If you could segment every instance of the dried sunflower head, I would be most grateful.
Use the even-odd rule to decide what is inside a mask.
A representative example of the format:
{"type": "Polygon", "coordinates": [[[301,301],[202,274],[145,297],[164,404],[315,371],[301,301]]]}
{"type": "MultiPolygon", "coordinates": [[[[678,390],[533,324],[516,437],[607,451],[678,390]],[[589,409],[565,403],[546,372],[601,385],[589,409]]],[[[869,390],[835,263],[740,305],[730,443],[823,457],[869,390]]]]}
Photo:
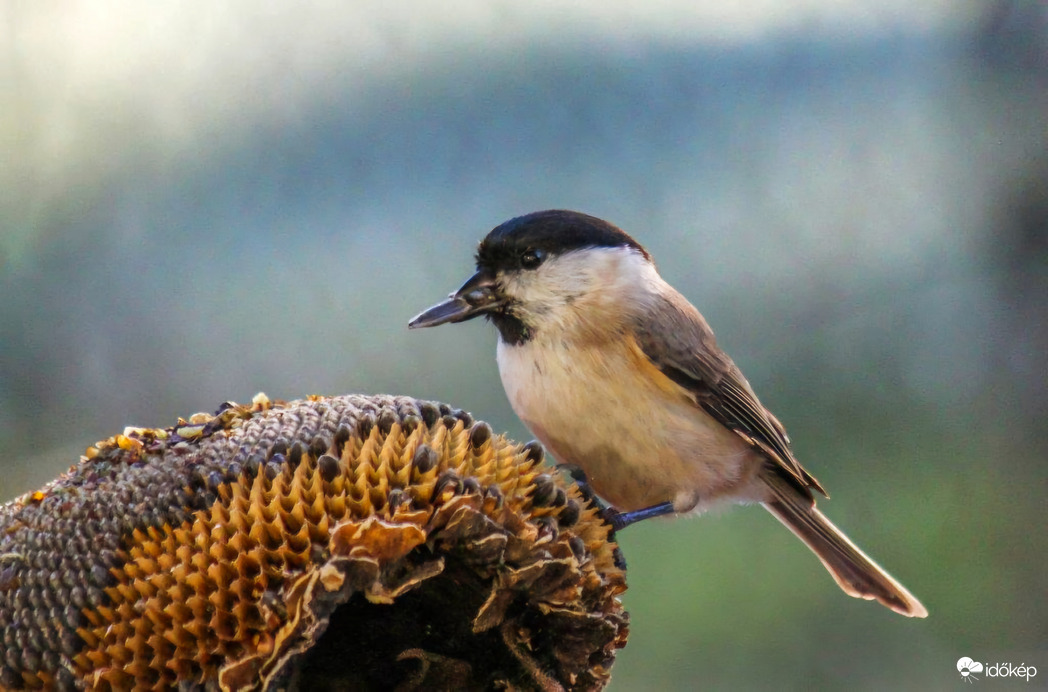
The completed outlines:
{"type": "Polygon", "coordinates": [[[540,446],[514,444],[462,411],[405,397],[347,396],[272,403],[260,395],[249,407],[226,403],[215,415],[198,414],[167,429],[132,428],[89,449],[79,465],[49,485],[0,508],[0,685],[11,687],[165,688],[180,684],[235,689],[491,689],[592,689],[606,684],[615,653],[627,640],[627,617],[618,598],[626,586],[608,527],[575,487],[543,465],[540,446]]]}

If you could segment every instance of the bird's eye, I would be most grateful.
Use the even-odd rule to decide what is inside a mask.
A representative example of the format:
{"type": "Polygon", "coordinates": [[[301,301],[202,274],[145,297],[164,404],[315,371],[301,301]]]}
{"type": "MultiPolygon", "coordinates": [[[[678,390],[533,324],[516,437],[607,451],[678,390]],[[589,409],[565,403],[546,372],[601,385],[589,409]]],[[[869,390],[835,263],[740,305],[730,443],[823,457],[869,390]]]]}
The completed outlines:
{"type": "Polygon", "coordinates": [[[546,254],[543,250],[537,249],[527,249],[520,255],[520,263],[522,268],[527,269],[535,269],[545,260],[546,254]]]}

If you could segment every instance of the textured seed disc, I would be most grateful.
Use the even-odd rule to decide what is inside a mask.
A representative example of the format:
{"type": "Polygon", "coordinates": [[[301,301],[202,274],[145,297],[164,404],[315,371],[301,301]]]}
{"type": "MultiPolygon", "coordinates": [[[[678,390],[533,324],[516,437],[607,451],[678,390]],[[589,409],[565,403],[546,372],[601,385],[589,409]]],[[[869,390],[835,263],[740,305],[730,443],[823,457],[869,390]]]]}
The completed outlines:
{"type": "Polygon", "coordinates": [[[541,449],[514,444],[459,409],[400,396],[346,396],[273,403],[260,394],[249,407],[226,403],[214,414],[197,414],[167,429],[131,428],[88,449],[80,464],[41,490],[0,507],[0,687],[9,688],[163,689],[182,684],[225,689],[298,688],[390,689],[599,688],[607,682],[616,651],[626,644],[628,618],[618,598],[626,586],[608,527],[579,491],[542,462],[541,449]]]}

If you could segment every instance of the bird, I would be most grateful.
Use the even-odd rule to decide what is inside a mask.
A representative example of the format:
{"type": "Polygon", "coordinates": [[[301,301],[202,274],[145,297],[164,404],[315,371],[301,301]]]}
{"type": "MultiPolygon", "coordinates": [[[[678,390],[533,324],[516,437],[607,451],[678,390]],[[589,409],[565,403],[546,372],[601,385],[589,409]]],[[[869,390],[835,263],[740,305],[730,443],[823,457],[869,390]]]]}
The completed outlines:
{"type": "Polygon", "coordinates": [[[573,475],[607,503],[609,521],[616,530],[651,517],[703,512],[719,505],[759,503],[796,535],[817,556],[843,591],[854,597],[872,599],[907,617],[927,617],[927,610],[916,597],[861,550],[816,507],[815,494],[829,497],[819,481],[797,461],[784,426],[760,401],[736,364],[717,344],[714,334],[701,312],[661,277],[649,252],[629,234],[607,221],[574,210],[544,210],[516,217],[497,226],[480,242],[476,255],[476,272],[445,300],[421,312],[408,323],[410,328],[431,327],[486,317],[498,331],[496,358],[502,383],[514,412],[559,463],[578,471],[573,475]]]}

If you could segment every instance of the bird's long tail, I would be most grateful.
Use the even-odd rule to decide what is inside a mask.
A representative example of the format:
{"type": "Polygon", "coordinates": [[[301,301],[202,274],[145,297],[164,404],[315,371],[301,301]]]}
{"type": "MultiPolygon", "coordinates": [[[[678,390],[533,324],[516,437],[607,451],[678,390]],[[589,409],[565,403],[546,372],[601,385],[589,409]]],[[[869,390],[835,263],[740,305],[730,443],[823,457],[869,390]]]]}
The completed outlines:
{"type": "Polygon", "coordinates": [[[909,617],[927,617],[927,610],[909,591],[866,555],[826,517],[817,510],[812,500],[803,496],[783,479],[767,480],[772,492],[772,498],[763,503],[766,509],[803,541],[817,556],[843,590],[851,596],[866,599],[874,599],[896,612],[909,617]]]}

